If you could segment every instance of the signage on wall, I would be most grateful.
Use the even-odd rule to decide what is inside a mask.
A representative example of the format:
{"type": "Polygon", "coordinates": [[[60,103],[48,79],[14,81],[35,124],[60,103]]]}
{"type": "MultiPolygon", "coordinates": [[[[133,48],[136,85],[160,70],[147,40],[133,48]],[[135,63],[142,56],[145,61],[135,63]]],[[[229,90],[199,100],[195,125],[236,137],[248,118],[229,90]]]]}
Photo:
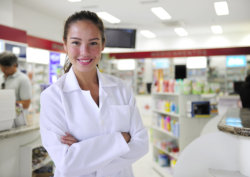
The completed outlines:
{"type": "Polygon", "coordinates": [[[205,57],[188,57],[187,60],[186,65],[188,69],[199,69],[206,68],[207,66],[207,58],[205,57]]]}
{"type": "Polygon", "coordinates": [[[33,48],[28,47],[27,50],[27,57],[26,61],[29,62],[34,63],[45,64],[49,64],[49,51],[41,49],[33,48]]]}
{"type": "Polygon", "coordinates": [[[245,67],[247,62],[246,61],[246,56],[242,55],[238,55],[240,56],[227,56],[226,59],[226,67],[245,67]]]}
{"type": "Polygon", "coordinates": [[[2,40],[0,40],[0,53],[4,51],[4,44],[2,40]]]}
{"type": "Polygon", "coordinates": [[[49,71],[49,75],[50,83],[53,83],[57,81],[58,77],[58,76],[60,73],[61,66],[60,63],[60,53],[52,52],[50,52],[50,56],[49,71]]]}
{"type": "Polygon", "coordinates": [[[18,57],[20,58],[24,58],[25,60],[26,56],[26,47],[24,46],[13,44],[5,43],[5,50],[13,53],[18,57]]]}
{"type": "Polygon", "coordinates": [[[152,61],[153,63],[153,67],[156,69],[162,69],[169,68],[169,60],[167,59],[157,59],[152,61]]]}

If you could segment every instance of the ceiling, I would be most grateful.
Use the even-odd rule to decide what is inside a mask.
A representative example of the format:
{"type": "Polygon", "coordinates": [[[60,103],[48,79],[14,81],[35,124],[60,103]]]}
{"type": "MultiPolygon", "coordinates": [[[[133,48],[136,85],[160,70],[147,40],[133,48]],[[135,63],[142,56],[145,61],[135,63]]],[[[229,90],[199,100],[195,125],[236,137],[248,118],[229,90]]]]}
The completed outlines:
{"type": "Polygon", "coordinates": [[[106,11],[113,15],[121,20],[120,24],[113,25],[105,22],[105,27],[130,28],[134,28],[138,30],[147,29],[153,32],[159,37],[170,37],[168,36],[178,37],[174,32],[174,27],[180,26],[186,29],[190,36],[195,35],[211,35],[210,25],[221,25],[223,29],[224,33],[250,33],[250,0],[227,0],[229,7],[229,15],[225,16],[217,16],[214,9],[213,2],[221,0],[82,0],[82,2],[74,3],[70,3],[66,0],[12,0],[15,2],[38,11],[59,19],[64,20],[71,14],[76,11],[83,10],[88,10],[96,12],[102,11],[106,11]],[[162,21],[153,14],[150,9],[152,7],[157,7],[159,6],[165,8],[172,17],[172,19],[168,21],[162,21]]]}

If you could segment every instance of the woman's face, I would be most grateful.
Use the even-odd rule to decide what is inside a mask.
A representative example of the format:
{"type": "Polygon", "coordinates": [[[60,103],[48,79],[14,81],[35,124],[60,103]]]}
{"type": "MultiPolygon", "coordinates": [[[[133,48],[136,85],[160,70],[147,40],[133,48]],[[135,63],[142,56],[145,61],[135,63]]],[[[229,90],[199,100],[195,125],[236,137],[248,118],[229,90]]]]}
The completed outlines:
{"type": "Polygon", "coordinates": [[[75,72],[89,72],[95,70],[98,63],[101,57],[101,53],[104,48],[102,41],[101,33],[94,23],[88,20],[82,20],[71,24],[68,31],[67,40],[68,41],[64,42],[64,47],[75,72]]]}

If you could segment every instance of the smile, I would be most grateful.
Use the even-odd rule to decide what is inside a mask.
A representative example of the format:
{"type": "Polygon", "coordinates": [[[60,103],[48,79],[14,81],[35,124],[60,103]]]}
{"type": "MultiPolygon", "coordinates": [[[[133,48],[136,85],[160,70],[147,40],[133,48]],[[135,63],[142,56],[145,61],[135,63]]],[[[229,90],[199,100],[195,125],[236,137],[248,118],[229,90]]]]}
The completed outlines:
{"type": "Polygon", "coordinates": [[[83,59],[77,59],[78,62],[83,65],[87,65],[93,61],[93,59],[87,59],[89,60],[83,59]]]}

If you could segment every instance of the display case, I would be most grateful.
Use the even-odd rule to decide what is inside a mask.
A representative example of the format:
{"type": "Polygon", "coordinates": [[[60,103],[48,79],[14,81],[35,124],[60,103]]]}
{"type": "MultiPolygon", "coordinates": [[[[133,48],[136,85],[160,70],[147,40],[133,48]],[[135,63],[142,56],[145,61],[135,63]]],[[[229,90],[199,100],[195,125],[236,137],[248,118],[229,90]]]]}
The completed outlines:
{"type": "Polygon", "coordinates": [[[152,94],[153,98],[153,106],[154,104],[153,112],[151,132],[152,133],[153,161],[153,169],[155,170],[163,176],[168,177],[173,176],[173,172],[175,164],[178,159],[179,153],[191,142],[200,135],[202,129],[210,119],[215,115],[204,118],[205,117],[199,117],[193,118],[189,116],[189,110],[188,103],[195,101],[204,101],[209,99],[205,98],[201,95],[185,95],[177,93],[159,92],[155,92],[152,94]]]}

